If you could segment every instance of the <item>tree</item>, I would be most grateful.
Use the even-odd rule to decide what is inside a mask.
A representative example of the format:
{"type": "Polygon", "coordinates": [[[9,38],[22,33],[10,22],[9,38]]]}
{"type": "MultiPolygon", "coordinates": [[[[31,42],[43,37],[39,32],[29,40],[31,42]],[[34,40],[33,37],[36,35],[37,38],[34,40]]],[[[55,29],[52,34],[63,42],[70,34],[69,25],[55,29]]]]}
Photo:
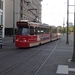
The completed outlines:
{"type": "Polygon", "coordinates": [[[58,26],[57,28],[59,29],[59,33],[62,33],[62,26],[58,26]]]}
{"type": "Polygon", "coordinates": [[[69,29],[70,32],[74,32],[74,26],[71,26],[69,29]]]}

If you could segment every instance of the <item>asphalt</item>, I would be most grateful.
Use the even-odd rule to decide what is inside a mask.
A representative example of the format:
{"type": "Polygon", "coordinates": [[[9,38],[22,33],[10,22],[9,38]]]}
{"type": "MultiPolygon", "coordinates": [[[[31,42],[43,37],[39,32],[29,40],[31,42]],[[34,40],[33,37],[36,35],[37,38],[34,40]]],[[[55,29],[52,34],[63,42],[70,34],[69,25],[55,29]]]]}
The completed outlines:
{"type": "MultiPolygon", "coordinates": [[[[75,62],[71,62],[70,60],[72,60],[73,52],[74,51],[73,46],[73,36],[69,35],[69,39],[68,40],[69,44],[66,44],[67,39],[66,36],[67,35],[61,35],[61,37],[56,48],[56,49],[52,55],[50,59],[49,57],[49,59],[44,65],[41,69],[39,73],[37,74],[40,75],[75,75],[75,62]]],[[[5,37],[4,39],[3,37],[2,50],[0,47],[0,51],[10,49],[16,48],[14,42],[12,41],[13,39],[13,37],[5,37]]]]}

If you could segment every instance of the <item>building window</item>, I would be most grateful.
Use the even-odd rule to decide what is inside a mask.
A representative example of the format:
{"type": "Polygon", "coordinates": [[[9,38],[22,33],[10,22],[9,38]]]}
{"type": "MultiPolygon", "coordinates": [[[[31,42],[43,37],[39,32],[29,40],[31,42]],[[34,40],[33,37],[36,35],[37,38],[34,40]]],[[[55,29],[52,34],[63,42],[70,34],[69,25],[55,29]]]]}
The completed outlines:
{"type": "Polygon", "coordinates": [[[3,19],[3,15],[0,15],[0,25],[2,25],[3,19]]]}
{"type": "Polygon", "coordinates": [[[20,1],[23,2],[23,0],[20,1]]]}
{"type": "Polygon", "coordinates": [[[3,1],[0,0],[0,9],[3,9],[3,1]]]}
{"type": "Polygon", "coordinates": [[[21,10],[23,10],[23,7],[21,5],[21,10]]]}
{"type": "Polygon", "coordinates": [[[1,9],[3,9],[3,1],[1,1],[1,9]]]}
{"type": "Polygon", "coordinates": [[[23,17],[22,13],[21,15],[21,19],[23,17]]]}

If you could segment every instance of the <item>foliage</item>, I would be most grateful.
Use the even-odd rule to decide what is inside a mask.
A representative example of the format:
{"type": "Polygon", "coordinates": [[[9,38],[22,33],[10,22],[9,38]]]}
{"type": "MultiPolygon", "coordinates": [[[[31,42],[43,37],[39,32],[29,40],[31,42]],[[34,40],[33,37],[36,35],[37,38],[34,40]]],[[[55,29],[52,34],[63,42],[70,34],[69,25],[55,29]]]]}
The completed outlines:
{"type": "Polygon", "coordinates": [[[74,32],[74,26],[70,26],[72,27],[69,27],[69,32],[74,32]]]}
{"type": "MultiPolygon", "coordinates": [[[[59,28],[59,32],[62,33],[66,33],[67,31],[67,27],[64,27],[58,26],[59,28]]],[[[73,33],[74,31],[74,26],[70,26],[68,29],[69,34],[70,33],[73,33]]]]}

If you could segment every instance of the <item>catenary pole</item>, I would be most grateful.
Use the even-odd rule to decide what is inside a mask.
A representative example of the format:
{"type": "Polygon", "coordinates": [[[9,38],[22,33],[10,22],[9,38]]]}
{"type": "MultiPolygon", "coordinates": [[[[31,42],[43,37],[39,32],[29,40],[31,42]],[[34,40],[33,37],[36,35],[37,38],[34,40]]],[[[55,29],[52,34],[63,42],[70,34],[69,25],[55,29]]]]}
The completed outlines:
{"type": "Polygon", "coordinates": [[[13,0],[13,42],[15,42],[15,0],[13,0]]]}
{"type": "Polygon", "coordinates": [[[74,1],[74,42],[73,49],[73,53],[72,60],[70,61],[75,62],[75,0],[74,1]]]}
{"type": "Polygon", "coordinates": [[[69,20],[69,0],[67,0],[67,33],[66,44],[69,44],[69,39],[68,32],[69,20]]]}

